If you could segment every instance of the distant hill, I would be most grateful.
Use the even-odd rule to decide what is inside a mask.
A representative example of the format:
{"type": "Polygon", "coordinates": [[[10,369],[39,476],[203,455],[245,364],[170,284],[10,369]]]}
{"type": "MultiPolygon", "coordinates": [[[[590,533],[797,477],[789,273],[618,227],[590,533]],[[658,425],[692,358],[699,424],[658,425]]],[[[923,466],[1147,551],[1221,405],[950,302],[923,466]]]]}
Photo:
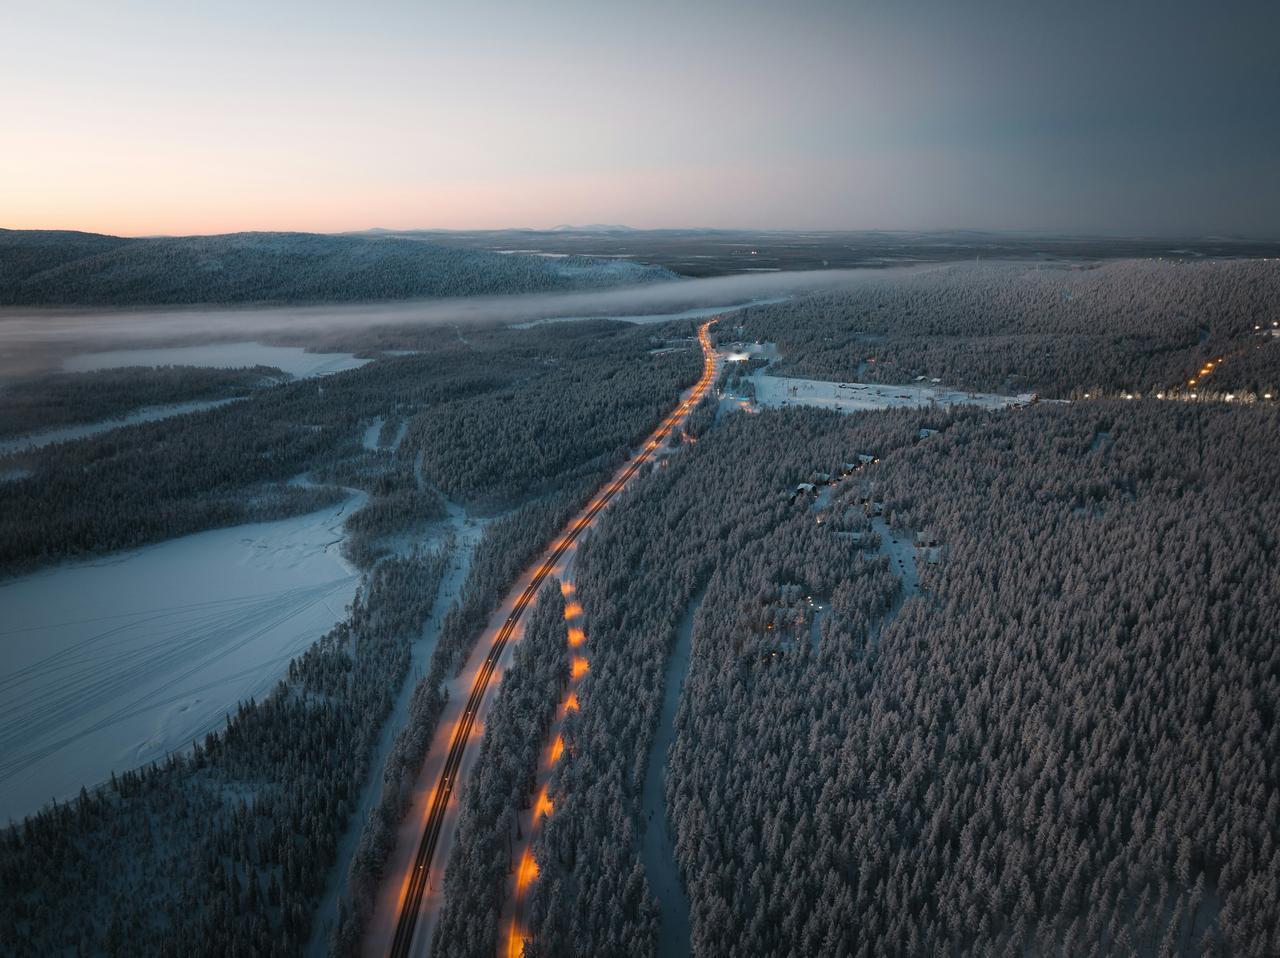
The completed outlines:
{"type": "Polygon", "coordinates": [[[637,232],[632,227],[618,224],[589,224],[579,225],[563,224],[554,227],[549,231],[555,233],[626,233],[637,232]]]}
{"type": "Polygon", "coordinates": [[[74,306],[337,302],[387,300],[571,290],[643,283],[675,278],[665,269],[612,258],[531,256],[452,247],[427,240],[402,236],[289,233],[241,233],[211,236],[128,238],[77,232],[0,230],[0,305],[74,306]]]}

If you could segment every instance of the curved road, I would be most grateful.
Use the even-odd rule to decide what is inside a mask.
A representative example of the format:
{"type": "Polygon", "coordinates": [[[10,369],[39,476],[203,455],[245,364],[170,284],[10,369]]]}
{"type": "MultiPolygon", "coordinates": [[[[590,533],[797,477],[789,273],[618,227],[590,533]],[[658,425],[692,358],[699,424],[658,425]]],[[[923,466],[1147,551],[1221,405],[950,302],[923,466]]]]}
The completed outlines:
{"type": "Polygon", "coordinates": [[[713,383],[717,365],[709,334],[714,318],[700,325],[698,334],[704,357],[703,375],[676,408],[667,416],[622,470],[607,483],[541,558],[494,636],[488,653],[476,674],[461,717],[454,724],[420,836],[406,874],[393,874],[386,880],[401,887],[389,954],[398,958],[425,950],[429,943],[416,941],[424,895],[430,884],[434,869],[442,874],[447,857],[434,861],[444,831],[456,827],[456,801],[452,801],[469,742],[478,724],[483,729],[484,715],[493,698],[485,699],[506,647],[512,640],[524,611],[535,599],[543,584],[598,513],[625,487],[671,432],[680,426],[713,383]]]}

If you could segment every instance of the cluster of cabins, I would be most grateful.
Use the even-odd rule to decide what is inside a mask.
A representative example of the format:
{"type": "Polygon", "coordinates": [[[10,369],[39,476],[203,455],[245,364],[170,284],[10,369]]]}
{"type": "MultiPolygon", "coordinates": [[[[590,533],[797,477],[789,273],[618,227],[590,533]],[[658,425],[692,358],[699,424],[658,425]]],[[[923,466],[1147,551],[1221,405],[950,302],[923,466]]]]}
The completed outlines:
{"type": "MultiPolygon", "coordinates": [[[[879,457],[872,453],[858,453],[852,461],[842,463],[838,475],[834,477],[826,472],[816,472],[811,481],[798,483],[790,499],[792,503],[805,496],[817,497],[820,487],[832,485],[859,472],[866,467],[879,463],[879,457]]],[[[883,510],[883,503],[874,503],[864,500],[864,504],[868,505],[868,515],[881,515],[883,510]]],[[[940,430],[922,427],[918,430],[916,442],[920,441],[936,434],[940,430]]]]}
{"type": "MultiPolygon", "coordinates": [[[[879,458],[871,453],[858,453],[852,462],[842,463],[838,475],[822,472],[815,473],[810,481],[798,483],[790,497],[791,504],[803,499],[817,499],[823,487],[834,485],[869,466],[879,462],[879,458]]],[[[941,564],[945,555],[945,548],[939,541],[935,533],[928,531],[915,532],[914,543],[919,559],[930,564],[941,564]]],[[[868,518],[883,516],[885,507],[884,502],[868,495],[857,500],[868,518]]],[[[918,432],[917,442],[936,434],[939,430],[922,427],[918,432]]],[[[859,532],[836,533],[857,543],[862,543],[863,534],[859,532]]]]}
{"type": "Polygon", "coordinates": [[[879,462],[878,456],[868,453],[859,453],[853,462],[846,462],[841,464],[839,473],[836,477],[826,472],[818,472],[813,475],[812,481],[798,483],[789,500],[793,503],[799,499],[808,496],[816,497],[821,487],[833,485],[868,466],[879,462]]]}

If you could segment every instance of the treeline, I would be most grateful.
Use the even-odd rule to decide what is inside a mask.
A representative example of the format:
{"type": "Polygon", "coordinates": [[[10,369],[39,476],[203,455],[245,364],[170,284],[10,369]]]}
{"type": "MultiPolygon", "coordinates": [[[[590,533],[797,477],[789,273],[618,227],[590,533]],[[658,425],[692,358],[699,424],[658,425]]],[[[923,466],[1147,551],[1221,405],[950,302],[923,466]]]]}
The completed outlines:
{"type": "Polygon", "coordinates": [[[227,727],[162,763],[117,775],[103,788],[47,809],[0,834],[0,939],[7,954],[40,956],[65,953],[121,955],[299,955],[307,940],[314,907],[367,769],[368,754],[409,664],[409,645],[430,612],[449,556],[417,553],[383,561],[372,571],[345,619],[289,666],[287,676],[264,701],[243,703],[228,715],[227,727]]]}
{"type": "Polygon", "coordinates": [[[0,385],[0,437],[16,436],[68,425],[91,423],[119,418],[141,407],[246,395],[253,388],[270,381],[279,381],[288,378],[276,367],[259,366],[236,369],[221,369],[181,366],[131,367],[80,373],[58,373],[0,385]]]}
{"type": "Polygon", "coordinates": [[[512,843],[520,838],[517,813],[531,804],[540,753],[569,676],[569,659],[563,597],[554,582],[544,587],[501,681],[494,704],[487,717],[479,756],[462,796],[456,844],[445,874],[445,903],[433,934],[432,953],[490,958],[497,952],[499,924],[508,877],[514,866],[512,843]]]}
{"type": "Polygon", "coordinates": [[[668,280],[675,276],[666,270],[622,260],[576,256],[553,258],[448,247],[416,238],[296,233],[242,233],[208,236],[124,238],[72,233],[0,231],[0,304],[38,306],[345,302],[559,291],[668,280]]]}
{"type": "MultiPolygon", "coordinates": [[[[1160,391],[1185,383],[1207,361],[1257,343],[1254,326],[1269,327],[1280,310],[1280,264],[1267,260],[1192,262],[1139,260],[1113,262],[1090,268],[1050,265],[956,265],[914,274],[868,277],[844,290],[811,295],[777,304],[749,307],[716,331],[721,338],[734,338],[734,324],[741,324],[743,337],[777,342],[783,359],[779,372],[802,377],[905,384],[922,375],[959,388],[1013,393],[1031,391],[1054,397],[1160,391]]],[[[1252,362],[1266,364],[1235,379],[1230,363],[1213,385],[1222,389],[1280,387],[1280,345],[1274,345],[1252,362]]]]}
{"type": "Polygon", "coordinates": [[[997,414],[965,412],[932,421],[893,411],[838,417],[800,410],[731,417],[608,513],[578,558],[579,594],[590,617],[592,666],[566,734],[568,758],[551,788],[557,811],[537,843],[533,952],[538,955],[652,954],[652,909],[638,875],[642,765],[661,696],[660,675],[673,627],[700,574],[709,576],[670,757],[668,804],[691,905],[694,955],[1145,954],[1273,955],[1280,944],[1280,732],[1277,727],[1280,614],[1280,501],[1271,472],[1280,451],[1280,419],[1274,411],[1162,404],[1108,403],[997,414]],[[886,570],[816,519],[859,508],[867,497],[882,501],[894,528],[932,530],[947,546],[945,563],[922,566],[924,592],[880,629],[894,586],[886,570]],[[790,508],[767,494],[833,453],[832,445],[875,450],[883,461],[844,481],[816,515],[803,499],[790,508]],[[808,646],[809,595],[827,605],[817,649],[808,646]],[[913,442],[917,425],[943,430],[913,442]],[[684,546],[705,553],[686,566],[684,546]]]}
{"type": "Polygon", "coordinates": [[[205,529],[300,514],[340,500],[340,489],[291,486],[286,481],[355,440],[339,421],[315,426],[296,410],[301,395],[293,384],[263,391],[250,399],[210,410],[125,427],[14,458],[29,465],[29,474],[5,483],[0,503],[0,572],[17,573],[57,559],[105,553],[205,529]]]}

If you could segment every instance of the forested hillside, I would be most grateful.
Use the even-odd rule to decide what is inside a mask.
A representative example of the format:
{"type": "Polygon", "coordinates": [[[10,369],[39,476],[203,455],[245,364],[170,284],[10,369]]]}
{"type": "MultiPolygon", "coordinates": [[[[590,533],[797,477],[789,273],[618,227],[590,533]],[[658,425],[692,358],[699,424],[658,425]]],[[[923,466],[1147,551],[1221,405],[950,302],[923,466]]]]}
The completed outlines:
{"type": "Polygon", "coordinates": [[[1274,410],[1181,404],[1102,403],[997,414],[866,413],[845,417],[805,410],[731,416],[609,512],[579,554],[578,593],[587,611],[591,668],[566,731],[567,757],[551,786],[556,812],[538,841],[532,944],[535,955],[653,954],[653,915],[639,861],[639,793],[673,627],[702,581],[710,583],[699,614],[669,771],[668,810],[676,826],[678,863],[691,897],[694,955],[1145,954],[1273,955],[1280,946],[1280,731],[1280,646],[1280,500],[1271,474],[1280,455],[1280,420],[1274,410]],[[924,593],[897,606],[895,576],[842,531],[863,523],[864,500],[881,502],[897,536],[923,530],[942,543],[940,565],[922,564],[924,593]],[[882,459],[840,483],[821,506],[790,498],[794,485],[866,449],[882,459]],[[816,609],[824,605],[816,647],[807,642],[816,609]]]}
{"type": "Polygon", "coordinates": [[[844,289],[746,309],[717,332],[731,338],[737,324],[746,338],[777,342],[783,361],[777,372],[804,377],[904,384],[918,377],[939,378],[950,387],[1011,393],[1037,391],[1043,395],[1061,397],[1137,392],[1149,395],[1183,386],[1209,361],[1232,356],[1209,384],[1213,391],[1280,395],[1280,339],[1263,337],[1280,315],[1280,261],[1262,259],[1229,262],[1117,261],[1089,268],[1062,265],[968,264],[868,277],[844,289]]]}
{"type": "Polygon", "coordinates": [[[344,302],[557,291],[658,281],[675,278],[668,270],[620,260],[576,256],[553,258],[454,248],[423,240],[381,236],[292,233],[242,233],[210,236],[126,238],[89,234],[0,230],[0,305],[54,306],[344,302]]]}

